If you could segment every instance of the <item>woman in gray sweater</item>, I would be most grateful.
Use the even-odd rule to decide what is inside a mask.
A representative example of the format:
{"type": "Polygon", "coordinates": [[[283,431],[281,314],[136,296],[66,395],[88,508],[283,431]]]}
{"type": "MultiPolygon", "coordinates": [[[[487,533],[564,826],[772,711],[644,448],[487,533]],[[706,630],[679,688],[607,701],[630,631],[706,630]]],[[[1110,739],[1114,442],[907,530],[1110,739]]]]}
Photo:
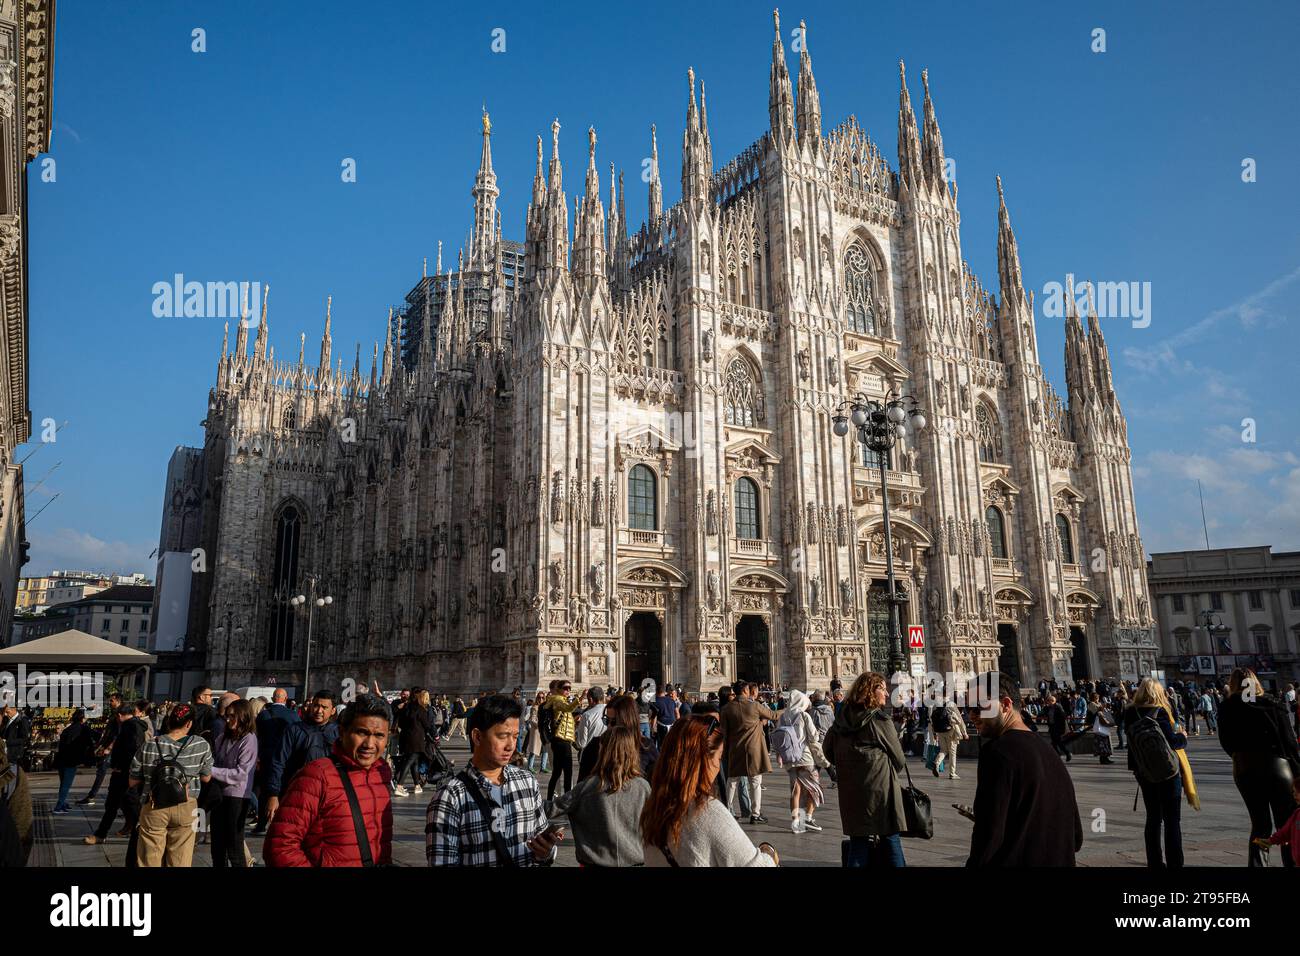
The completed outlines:
{"type": "Polygon", "coordinates": [[[755,847],[728,808],[714,796],[714,782],[720,768],[725,738],[717,715],[694,715],[677,720],[667,735],[653,774],[652,792],[641,815],[641,834],[646,866],[695,867],[769,867],[778,865],[777,852],[767,842],[755,847]]]}
{"type": "Polygon", "coordinates": [[[555,801],[556,818],[567,817],[573,832],[577,860],[583,867],[612,867],[643,866],[644,860],[638,822],[650,791],[649,784],[640,773],[639,734],[624,727],[612,727],[605,733],[593,773],[555,801]]]}

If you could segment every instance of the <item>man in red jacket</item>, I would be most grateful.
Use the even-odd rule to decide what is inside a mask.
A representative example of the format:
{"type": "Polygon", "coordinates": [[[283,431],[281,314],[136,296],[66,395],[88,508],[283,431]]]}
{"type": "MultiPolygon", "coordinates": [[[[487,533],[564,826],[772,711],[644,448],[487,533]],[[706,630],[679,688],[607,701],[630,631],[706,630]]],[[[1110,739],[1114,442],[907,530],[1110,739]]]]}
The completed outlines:
{"type": "Polygon", "coordinates": [[[262,855],[270,867],[328,867],[390,865],[393,821],[390,791],[391,771],[383,759],[391,727],[391,713],[384,698],[363,694],[345,709],[340,719],[341,732],[331,755],[308,763],[290,782],[268,831],[262,855]]]}

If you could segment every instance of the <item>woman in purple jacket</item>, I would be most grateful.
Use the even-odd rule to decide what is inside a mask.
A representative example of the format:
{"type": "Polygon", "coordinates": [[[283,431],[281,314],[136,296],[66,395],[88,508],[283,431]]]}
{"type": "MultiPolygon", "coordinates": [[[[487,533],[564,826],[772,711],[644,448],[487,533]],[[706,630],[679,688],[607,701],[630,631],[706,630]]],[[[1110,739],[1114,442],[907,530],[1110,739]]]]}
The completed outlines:
{"type": "Polygon", "coordinates": [[[229,866],[244,868],[246,864],[243,830],[252,790],[254,770],[257,762],[258,744],[252,707],[247,700],[238,700],[229,704],[224,711],[223,719],[215,724],[216,745],[211,779],[221,787],[221,799],[209,817],[213,863],[214,868],[229,866]]]}

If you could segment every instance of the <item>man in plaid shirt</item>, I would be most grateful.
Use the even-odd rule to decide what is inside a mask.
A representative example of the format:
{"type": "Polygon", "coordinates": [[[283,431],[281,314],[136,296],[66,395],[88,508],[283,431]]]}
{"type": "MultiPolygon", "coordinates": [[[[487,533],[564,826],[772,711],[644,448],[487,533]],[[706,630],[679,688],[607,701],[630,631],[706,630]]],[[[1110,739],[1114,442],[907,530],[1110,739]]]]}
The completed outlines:
{"type": "Polygon", "coordinates": [[[535,776],[524,768],[510,765],[517,745],[522,708],[519,702],[506,695],[495,695],[482,699],[469,715],[468,728],[472,751],[469,765],[440,788],[427,809],[426,854],[430,866],[537,866],[553,864],[564,830],[549,827],[535,776]]]}

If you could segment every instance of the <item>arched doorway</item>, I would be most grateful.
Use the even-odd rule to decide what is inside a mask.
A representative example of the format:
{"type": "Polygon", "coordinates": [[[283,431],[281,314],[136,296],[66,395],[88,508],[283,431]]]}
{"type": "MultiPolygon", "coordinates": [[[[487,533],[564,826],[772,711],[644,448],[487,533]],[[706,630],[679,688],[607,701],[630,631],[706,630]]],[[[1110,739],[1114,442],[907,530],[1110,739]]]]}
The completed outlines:
{"type": "Polygon", "coordinates": [[[999,646],[998,669],[1009,676],[1019,684],[1021,678],[1021,672],[1017,630],[1014,624],[1006,623],[999,623],[997,627],[997,635],[999,646]]]}
{"type": "Polygon", "coordinates": [[[1082,627],[1072,625],[1069,630],[1070,641],[1072,646],[1071,667],[1073,681],[1077,683],[1078,681],[1091,676],[1088,655],[1086,636],[1082,627]]]}
{"type": "Polygon", "coordinates": [[[624,671],[627,688],[637,688],[642,680],[648,677],[654,680],[659,687],[663,682],[662,641],[663,625],[654,612],[637,612],[630,615],[625,624],[624,643],[624,671]]]}
{"type": "Polygon", "coordinates": [[[767,623],[762,617],[755,615],[742,615],[736,626],[736,676],[738,680],[755,682],[761,684],[771,684],[772,678],[769,645],[769,633],[767,623]]]}

